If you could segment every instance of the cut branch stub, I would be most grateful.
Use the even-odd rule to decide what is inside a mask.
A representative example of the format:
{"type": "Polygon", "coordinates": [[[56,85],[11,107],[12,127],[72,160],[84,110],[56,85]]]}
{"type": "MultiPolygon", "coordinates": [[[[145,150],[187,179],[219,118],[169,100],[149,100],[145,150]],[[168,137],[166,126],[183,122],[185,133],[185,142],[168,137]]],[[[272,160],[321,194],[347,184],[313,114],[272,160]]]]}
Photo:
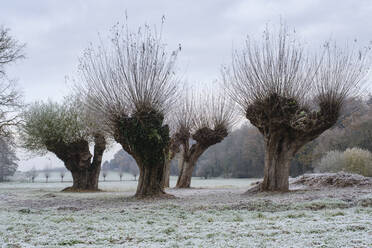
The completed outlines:
{"type": "Polygon", "coordinates": [[[183,144],[189,141],[190,137],[191,137],[190,128],[186,127],[182,125],[174,135],[174,138],[177,143],[181,143],[183,144]]]}
{"type": "Polygon", "coordinates": [[[203,147],[207,148],[222,141],[228,134],[228,130],[226,128],[222,127],[218,127],[214,129],[208,128],[209,127],[205,127],[197,130],[192,136],[193,139],[199,144],[203,147]]]}
{"type": "Polygon", "coordinates": [[[274,93],[262,100],[257,101],[248,106],[246,112],[246,116],[254,126],[256,126],[264,136],[269,136],[275,132],[280,132],[294,139],[305,139],[309,141],[316,138],[323,132],[334,125],[338,119],[340,108],[337,104],[331,101],[323,102],[319,103],[319,111],[310,111],[307,106],[301,106],[298,101],[292,98],[287,98],[274,93]]]}

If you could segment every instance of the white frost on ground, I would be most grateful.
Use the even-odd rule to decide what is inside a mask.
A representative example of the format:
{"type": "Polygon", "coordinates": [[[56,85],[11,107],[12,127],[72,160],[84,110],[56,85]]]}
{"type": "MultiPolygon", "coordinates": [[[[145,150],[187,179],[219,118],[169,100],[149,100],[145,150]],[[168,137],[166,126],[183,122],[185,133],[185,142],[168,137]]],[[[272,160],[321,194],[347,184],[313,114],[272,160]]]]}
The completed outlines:
{"type": "Polygon", "coordinates": [[[243,194],[254,180],[244,179],[214,179],[212,180],[193,180],[193,189],[182,190],[170,189],[168,193],[175,195],[176,199],[138,201],[130,197],[134,192],[136,182],[111,182],[99,183],[104,192],[96,193],[63,193],[58,191],[70,184],[52,183],[48,184],[44,183],[0,183],[0,247],[372,247],[372,192],[371,187],[324,188],[315,190],[303,189],[281,194],[263,193],[251,196],[243,194]]]}

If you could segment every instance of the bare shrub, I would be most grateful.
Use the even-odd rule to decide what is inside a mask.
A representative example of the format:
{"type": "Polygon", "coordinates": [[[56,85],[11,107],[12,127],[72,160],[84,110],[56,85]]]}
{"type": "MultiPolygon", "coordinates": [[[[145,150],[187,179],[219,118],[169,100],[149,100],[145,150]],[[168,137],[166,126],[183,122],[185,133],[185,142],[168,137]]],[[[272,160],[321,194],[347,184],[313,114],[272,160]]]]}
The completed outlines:
{"type": "Polygon", "coordinates": [[[343,153],[339,151],[330,151],[323,157],[322,157],[318,165],[316,165],[316,171],[321,172],[337,172],[342,170],[345,166],[344,164],[343,153]]]}
{"type": "Polygon", "coordinates": [[[351,173],[356,173],[364,176],[371,177],[372,177],[372,154],[370,151],[358,148],[350,148],[352,149],[347,149],[343,154],[343,158],[344,170],[351,173]]]}

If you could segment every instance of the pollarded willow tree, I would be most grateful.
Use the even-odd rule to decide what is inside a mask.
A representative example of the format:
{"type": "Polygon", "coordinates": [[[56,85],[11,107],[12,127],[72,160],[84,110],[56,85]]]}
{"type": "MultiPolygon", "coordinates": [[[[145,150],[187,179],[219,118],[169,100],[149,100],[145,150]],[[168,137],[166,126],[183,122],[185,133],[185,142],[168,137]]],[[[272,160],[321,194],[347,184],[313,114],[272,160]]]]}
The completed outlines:
{"type": "Polygon", "coordinates": [[[222,141],[229,133],[234,122],[234,113],[233,108],[226,100],[225,96],[213,94],[209,91],[204,91],[211,95],[201,95],[195,99],[191,94],[190,97],[186,96],[184,101],[181,105],[180,110],[175,114],[176,118],[175,124],[176,128],[174,138],[181,147],[181,165],[176,187],[179,188],[189,188],[191,183],[191,178],[197,162],[201,155],[210,147],[222,141]]]}
{"type": "Polygon", "coordinates": [[[135,160],[139,168],[140,174],[135,197],[153,197],[164,196],[163,183],[165,163],[169,155],[170,141],[169,129],[166,119],[169,112],[172,108],[177,97],[178,92],[174,69],[176,59],[179,49],[167,54],[165,45],[162,41],[162,32],[156,32],[146,25],[135,32],[131,32],[128,27],[114,27],[113,32],[109,45],[102,45],[95,49],[91,48],[86,51],[81,59],[80,71],[81,77],[84,83],[77,88],[85,93],[87,98],[87,106],[93,111],[101,114],[107,128],[111,135],[135,160]]]}
{"type": "Polygon", "coordinates": [[[307,143],[317,137],[336,123],[344,103],[347,97],[355,94],[368,70],[366,56],[369,49],[358,51],[354,48],[350,49],[341,49],[329,43],[325,44],[317,55],[305,51],[304,47],[296,40],[294,34],[288,32],[286,27],[282,26],[277,34],[266,29],[262,42],[257,42],[247,39],[245,49],[241,52],[234,52],[231,67],[223,70],[223,76],[225,84],[230,96],[241,108],[246,118],[263,133],[265,144],[265,156],[264,177],[263,181],[255,190],[268,191],[289,191],[288,181],[290,162],[298,150],[307,143]]]}
{"type": "Polygon", "coordinates": [[[45,103],[39,102],[30,105],[23,113],[23,123],[20,128],[20,133],[23,147],[31,151],[41,154],[51,152],[64,162],[65,167],[71,172],[73,180],[73,185],[63,190],[67,191],[93,191],[98,190],[98,182],[103,154],[106,148],[106,138],[99,125],[95,116],[84,108],[82,102],[76,98],[69,97],[61,104],[50,102],[45,103]],[[94,151],[93,158],[89,149],[90,143],[94,143],[94,151]]]}

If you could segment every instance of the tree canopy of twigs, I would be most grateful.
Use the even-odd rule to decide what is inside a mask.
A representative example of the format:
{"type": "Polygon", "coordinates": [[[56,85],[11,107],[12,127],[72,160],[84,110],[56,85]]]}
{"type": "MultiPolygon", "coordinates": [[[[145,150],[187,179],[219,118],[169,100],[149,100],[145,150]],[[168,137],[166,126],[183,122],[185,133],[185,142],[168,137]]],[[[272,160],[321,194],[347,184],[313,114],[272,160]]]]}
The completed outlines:
{"type": "Polygon", "coordinates": [[[80,60],[80,68],[81,84],[77,86],[78,90],[84,92],[87,107],[101,115],[107,130],[112,136],[136,161],[140,169],[140,177],[137,189],[136,196],[141,197],[159,195],[163,193],[161,184],[165,160],[169,149],[169,127],[164,123],[167,116],[170,112],[177,98],[178,90],[177,84],[178,80],[175,73],[175,62],[180,48],[168,53],[162,40],[162,24],[160,31],[147,25],[141,27],[135,32],[130,31],[127,25],[117,25],[113,27],[109,45],[102,42],[97,48],[91,47],[85,51],[80,60]]]}
{"type": "Polygon", "coordinates": [[[321,47],[320,52],[309,52],[297,39],[294,33],[289,32],[286,26],[282,25],[279,32],[272,32],[267,28],[264,33],[262,42],[258,42],[248,38],[243,51],[233,51],[232,66],[223,69],[223,79],[229,96],[239,105],[245,117],[264,134],[266,144],[265,175],[261,190],[288,190],[288,178],[289,162],[294,155],[303,145],[319,136],[323,132],[335,124],[340,114],[341,109],[347,97],[355,95],[360,88],[368,71],[368,56],[369,48],[358,50],[355,46],[340,48],[331,42],[327,42],[321,47]]]}
{"type": "Polygon", "coordinates": [[[103,115],[108,122],[109,129],[111,130],[117,116],[129,116],[150,108],[159,113],[166,115],[172,108],[178,94],[177,87],[178,80],[177,80],[174,69],[177,56],[179,50],[175,50],[168,54],[166,50],[166,46],[162,41],[162,27],[158,33],[156,29],[152,30],[149,25],[139,28],[137,32],[131,32],[127,25],[121,26],[117,25],[113,27],[112,36],[108,45],[102,43],[96,48],[91,47],[86,50],[80,60],[79,72],[83,83],[78,85],[77,89],[86,93],[87,104],[89,108],[103,115]]]}
{"type": "Polygon", "coordinates": [[[312,53],[306,50],[304,45],[299,42],[294,33],[288,31],[288,27],[283,24],[278,32],[271,32],[268,27],[263,34],[263,42],[255,41],[248,37],[243,50],[234,50],[232,58],[232,66],[223,68],[222,73],[226,88],[231,97],[242,109],[244,114],[249,106],[255,102],[274,94],[287,98],[295,99],[300,105],[307,106],[310,100],[316,98],[318,102],[332,99],[341,107],[342,103],[347,96],[352,95],[360,88],[360,84],[365,76],[369,68],[366,66],[368,57],[367,55],[369,48],[358,50],[353,46],[342,49],[337,47],[335,43],[325,42],[318,53],[312,53]]]}

